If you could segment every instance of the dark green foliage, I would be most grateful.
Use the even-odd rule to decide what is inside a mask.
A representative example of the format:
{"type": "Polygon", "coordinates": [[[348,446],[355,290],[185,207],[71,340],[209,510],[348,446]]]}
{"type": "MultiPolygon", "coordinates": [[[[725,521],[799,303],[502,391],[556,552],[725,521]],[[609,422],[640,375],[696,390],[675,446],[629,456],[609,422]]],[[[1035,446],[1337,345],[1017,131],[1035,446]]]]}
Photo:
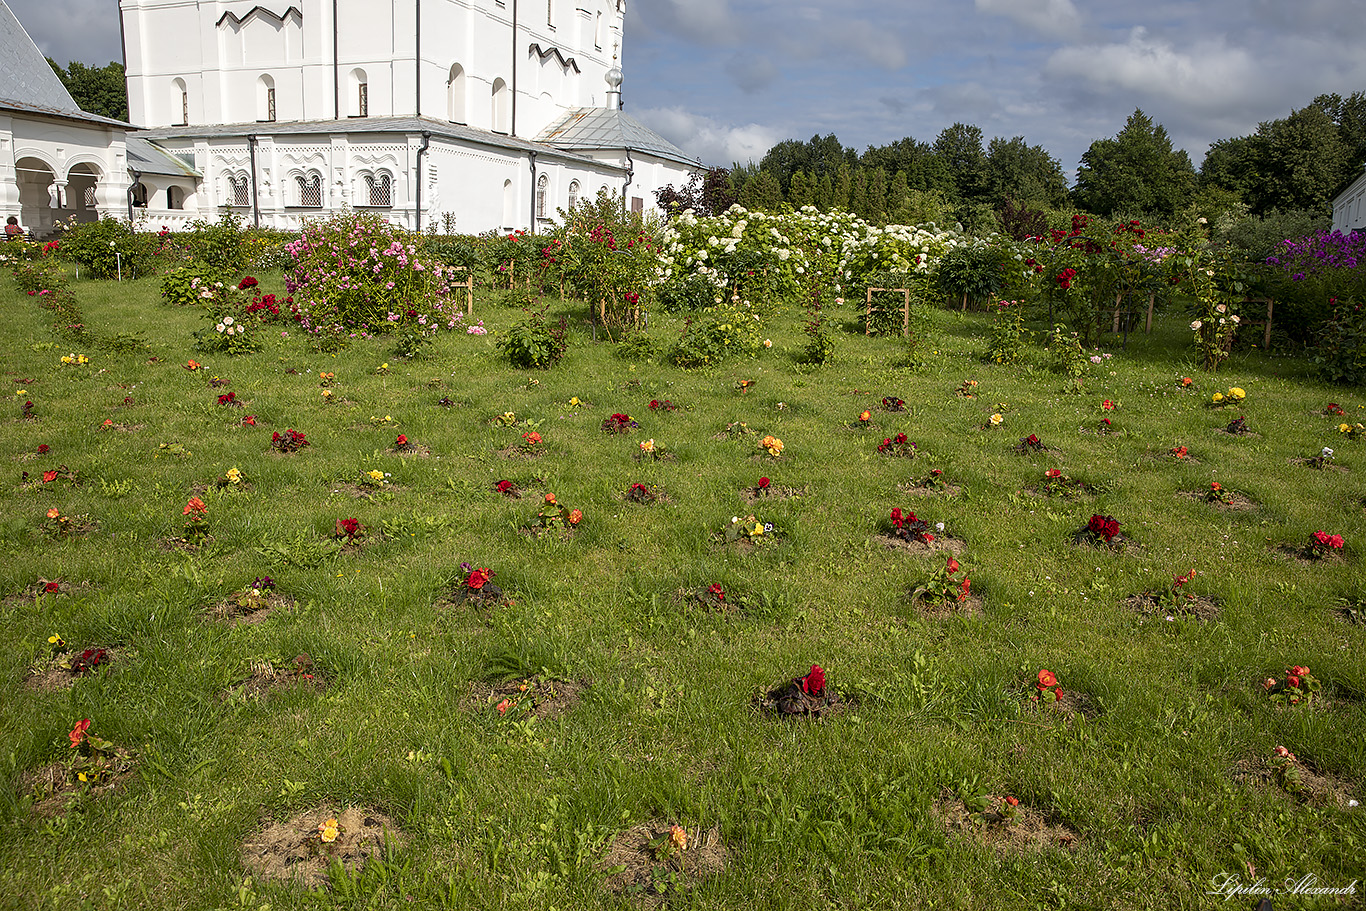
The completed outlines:
{"type": "Polygon", "coordinates": [[[219,220],[215,222],[197,220],[191,223],[191,231],[178,238],[188,256],[197,261],[226,272],[238,272],[242,267],[243,226],[238,216],[226,207],[221,212],[219,220]]]}
{"type": "Polygon", "coordinates": [[[938,276],[940,290],[951,303],[980,303],[996,296],[1003,287],[1004,277],[1000,251],[986,244],[972,244],[957,247],[947,253],[940,261],[938,276]]]}
{"type": "Polygon", "coordinates": [[[126,223],[107,216],[98,221],[75,224],[67,228],[61,237],[60,251],[63,256],[79,264],[85,277],[100,279],[114,278],[121,273],[125,279],[150,273],[153,260],[152,252],[157,240],[155,235],[137,233],[126,223]]]}
{"type": "Polygon", "coordinates": [[[1086,211],[1107,216],[1117,213],[1133,213],[1169,219],[1187,203],[1194,189],[1195,172],[1185,151],[1173,150],[1170,138],[1164,127],[1156,124],[1140,110],[1135,110],[1122,130],[1113,138],[1094,141],[1081,159],[1074,194],[1079,205],[1086,211]]]}
{"type": "Polygon", "coordinates": [[[565,337],[567,322],[563,316],[556,325],[545,320],[545,307],[539,311],[527,311],[527,318],[505,331],[497,344],[507,355],[513,366],[523,369],[548,369],[560,361],[567,348],[565,337]]]}
{"type": "Polygon", "coordinates": [[[216,282],[226,282],[230,279],[217,267],[198,261],[193,261],[188,264],[171,270],[163,277],[161,285],[161,297],[165,303],[175,306],[188,306],[202,303],[201,289],[216,282]]]}
{"type": "Polygon", "coordinates": [[[1330,382],[1354,385],[1366,385],[1366,309],[1354,299],[1337,300],[1332,316],[1324,326],[1319,336],[1320,341],[1313,359],[1324,379],[1330,382]]]}
{"type": "Polygon", "coordinates": [[[78,61],[70,61],[65,69],[48,57],[48,62],[81,110],[85,112],[126,122],[128,118],[128,103],[124,68],[123,64],[112,61],[103,67],[92,67],[78,61]]]}

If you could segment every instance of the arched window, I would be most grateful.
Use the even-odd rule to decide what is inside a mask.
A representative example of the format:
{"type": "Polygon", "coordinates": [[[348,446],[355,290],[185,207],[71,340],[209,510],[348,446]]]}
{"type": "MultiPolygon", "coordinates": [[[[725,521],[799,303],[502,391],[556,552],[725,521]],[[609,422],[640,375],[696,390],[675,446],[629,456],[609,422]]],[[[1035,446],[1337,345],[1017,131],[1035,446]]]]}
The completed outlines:
{"type": "Polygon", "coordinates": [[[573,210],[578,204],[580,192],[580,183],[576,180],[570,183],[568,193],[568,209],[573,210]]]}
{"type": "Polygon", "coordinates": [[[143,183],[137,182],[131,187],[132,203],[135,208],[146,208],[148,204],[148,189],[143,183]]]}
{"type": "Polygon", "coordinates": [[[173,210],[182,210],[184,207],[184,192],[183,188],[176,186],[170,186],[167,191],[167,208],[173,210]]]}
{"type": "Polygon", "coordinates": [[[603,13],[599,11],[595,15],[594,38],[594,47],[600,50],[602,46],[603,26],[603,13]]]}
{"type": "Polygon", "coordinates": [[[495,80],[492,87],[492,132],[510,133],[510,95],[506,81],[500,77],[495,80]]]}
{"type": "Polygon", "coordinates": [[[504,181],[503,190],[503,209],[502,226],[509,229],[513,227],[516,216],[515,213],[515,193],[512,181],[509,179],[504,181]]]}
{"type": "Polygon", "coordinates": [[[349,116],[356,117],[368,117],[368,78],[366,72],[359,67],[351,71],[349,78],[351,89],[352,98],[349,116]]]}
{"type": "Polygon", "coordinates": [[[381,172],[376,175],[365,175],[368,197],[368,205],[378,207],[390,207],[392,203],[392,177],[386,172],[381,172]]]}
{"type": "Polygon", "coordinates": [[[232,206],[237,207],[246,207],[251,205],[249,178],[244,174],[234,176],[229,175],[228,179],[232,206]]]}
{"type": "Polygon", "coordinates": [[[450,70],[447,86],[448,94],[448,119],[453,122],[462,124],[467,123],[466,106],[466,77],[463,68],[460,64],[453,64],[450,70]]]}
{"type": "Polygon", "coordinates": [[[181,78],[177,78],[173,80],[172,91],[172,111],[179,111],[180,118],[178,124],[183,126],[189,124],[189,97],[186,83],[181,78]]]}
{"type": "Polygon", "coordinates": [[[299,175],[295,177],[297,193],[297,205],[301,207],[316,208],[322,208],[322,194],[321,175],[316,170],[306,175],[299,175]]]}
{"type": "Polygon", "coordinates": [[[547,199],[549,188],[549,175],[541,174],[537,182],[536,199],[536,206],[537,218],[542,219],[547,218],[547,199]]]}
{"type": "Polygon", "coordinates": [[[257,92],[257,122],[276,122],[276,90],[273,78],[268,75],[263,75],[258,79],[257,92]]]}

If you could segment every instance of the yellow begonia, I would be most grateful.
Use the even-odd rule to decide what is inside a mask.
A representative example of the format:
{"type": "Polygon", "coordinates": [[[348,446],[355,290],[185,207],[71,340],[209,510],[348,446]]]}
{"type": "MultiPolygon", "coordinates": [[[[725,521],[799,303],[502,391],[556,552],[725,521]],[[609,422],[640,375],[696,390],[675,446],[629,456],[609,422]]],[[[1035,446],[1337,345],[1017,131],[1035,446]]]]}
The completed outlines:
{"type": "Polygon", "coordinates": [[[226,472],[225,477],[232,484],[237,484],[241,482],[241,473],[239,469],[235,467],[233,467],[226,472]]]}
{"type": "Polygon", "coordinates": [[[990,423],[993,425],[1000,425],[1003,421],[1003,415],[997,413],[990,416],[990,423]]]}
{"type": "Polygon", "coordinates": [[[337,818],[330,818],[321,823],[318,828],[320,840],[325,843],[329,843],[335,841],[339,834],[339,826],[337,818]]]}
{"type": "Polygon", "coordinates": [[[384,477],[384,473],[379,470],[371,470],[368,474],[370,478],[376,481],[382,481],[384,477]]]}
{"type": "Polygon", "coordinates": [[[1231,387],[1228,391],[1230,397],[1240,401],[1244,399],[1246,395],[1245,391],[1241,388],[1237,387],[1231,387]]]}
{"type": "Polygon", "coordinates": [[[1212,401],[1215,403],[1221,403],[1224,399],[1224,394],[1215,392],[1212,397],[1212,401]]]}

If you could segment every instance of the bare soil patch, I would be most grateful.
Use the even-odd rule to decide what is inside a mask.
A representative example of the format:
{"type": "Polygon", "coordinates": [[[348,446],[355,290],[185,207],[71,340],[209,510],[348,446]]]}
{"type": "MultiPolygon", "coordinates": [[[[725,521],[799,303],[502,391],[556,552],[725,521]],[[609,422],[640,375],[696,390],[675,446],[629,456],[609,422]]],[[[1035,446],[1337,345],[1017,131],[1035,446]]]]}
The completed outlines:
{"type": "Polygon", "coordinates": [[[1238,782],[1261,790],[1278,792],[1306,804],[1346,810],[1349,802],[1358,791],[1348,780],[1329,774],[1322,773],[1303,760],[1299,760],[1300,782],[1298,789],[1290,790],[1277,781],[1274,768],[1269,759],[1260,757],[1238,761],[1231,772],[1233,779],[1238,782]]]}
{"type": "Polygon", "coordinates": [[[121,791],[136,773],[132,754],[124,748],[114,747],[105,767],[94,781],[81,782],[66,762],[53,762],[38,769],[19,773],[20,793],[31,795],[34,799],[29,812],[43,818],[61,817],[83,794],[92,799],[101,799],[121,791]]]}
{"type": "Polygon", "coordinates": [[[1217,510],[1227,512],[1247,511],[1257,509],[1259,504],[1248,496],[1236,491],[1226,491],[1227,502],[1216,498],[1211,498],[1207,491],[1181,491],[1176,495],[1182,498],[1205,502],[1217,510]]]}
{"type": "Polygon", "coordinates": [[[932,805],[931,813],[950,833],[968,837],[1001,851],[1020,852],[1060,848],[1073,851],[1080,847],[1081,835],[1065,821],[1050,819],[1049,815],[1022,803],[1013,808],[1013,815],[1007,812],[1008,806],[1004,797],[989,796],[987,806],[976,812],[961,800],[945,789],[932,805]]]}
{"type": "Polygon", "coordinates": [[[265,880],[293,881],[310,889],[328,885],[327,869],[333,861],[339,861],[348,872],[354,874],[369,860],[382,852],[386,843],[401,847],[405,840],[399,829],[389,817],[376,811],[347,806],[339,813],[330,808],[316,808],[297,815],[286,821],[269,823],[262,832],[249,837],[242,846],[240,857],[243,865],[265,880]],[[319,828],[332,818],[338,822],[336,839],[324,844],[319,828]]]}
{"type": "Polygon", "coordinates": [[[983,616],[984,599],[974,592],[963,600],[941,600],[929,601],[922,598],[914,600],[913,605],[921,618],[936,620],[943,620],[955,617],[972,618],[983,616]]]}
{"type": "Polygon", "coordinates": [[[1145,616],[1162,617],[1187,616],[1203,621],[1213,620],[1220,614],[1220,606],[1216,599],[1199,596],[1184,599],[1175,606],[1164,602],[1154,593],[1146,592],[1125,598],[1120,602],[1120,606],[1145,616]]]}
{"type": "Polygon", "coordinates": [[[500,684],[478,683],[474,684],[466,701],[472,708],[486,708],[503,715],[513,711],[522,711],[544,719],[557,718],[571,711],[582,700],[582,694],[590,687],[586,681],[553,680],[537,676],[525,679],[508,681],[500,684]]]}
{"type": "Polygon", "coordinates": [[[966,541],[944,534],[935,534],[933,541],[928,543],[918,540],[909,540],[885,534],[878,534],[874,539],[887,548],[917,555],[926,555],[934,553],[947,553],[956,556],[961,555],[967,548],[966,541]]]}
{"type": "Polygon", "coordinates": [[[281,691],[319,691],[327,687],[327,681],[307,655],[300,655],[293,662],[275,663],[266,661],[254,663],[249,676],[224,693],[225,697],[238,696],[249,699],[260,699],[281,691]]]}
{"type": "Polygon", "coordinates": [[[807,493],[807,487],[798,488],[783,486],[770,485],[764,488],[752,487],[743,488],[740,493],[742,499],[748,504],[764,501],[775,501],[801,497],[807,493]]]}
{"type": "Polygon", "coordinates": [[[277,612],[286,612],[293,609],[297,602],[293,599],[273,591],[261,592],[248,588],[231,595],[209,608],[209,616],[215,621],[227,623],[232,626],[245,625],[254,625],[263,621],[277,612]]]}
{"type": "Polygon", "coordinates": [[[628,829],[614,841],[598,869],[607,875],[603,885],[610,893],[632,899],[649,908],[658,907],[675,894],[688,891],[701,879],[721,873],[725,868],[729,853],[720,836],[719,827],[674,827],[658,819],[628,829]]]}

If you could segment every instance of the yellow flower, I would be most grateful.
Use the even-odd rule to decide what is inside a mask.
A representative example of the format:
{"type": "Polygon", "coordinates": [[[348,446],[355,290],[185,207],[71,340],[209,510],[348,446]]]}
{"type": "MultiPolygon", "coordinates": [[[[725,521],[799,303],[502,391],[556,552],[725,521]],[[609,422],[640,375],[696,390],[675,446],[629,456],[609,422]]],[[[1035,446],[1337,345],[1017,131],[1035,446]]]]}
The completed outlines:
{"type": "Polygon", "coordinates": [[[771,348],[773,344],[771,339],[765,339],[763,343],[765,348],[771,348]]]}
{"type": "Polygon", "coordinates": [[[324,389],[321,393],[322,398],[325,400],[330,400],[333,394],[330,389],[324,389]]]}
{"type": "Polygon", "coordinates": [[[755,527],[751,530],[750,534],[754,536],[762,535],[764,532],[764,527],[762,523],[756,522],[755,527]]]}
{"type": "Polygon", "coordinates": [[[1228,391],[1229,397],[1236,401],[1241,401],[1245,399],[1246,393],[1242,388],[1236,387],[1231,387],[1228,391]]]}
{"type": "Polygon", "coordinates": [[[241,473],[239,469],[235,467],[228,469],[225,475],[226,479],[232,484],[239,484],[241,481],[241,473]]]}
{"type": "Polygon", "coordinates": [[[373,480],[378,481],[382,481],[384,478],[384,473],[379,470],[372,470],[368,472],[368,476],[373,480]]]}
{"type": "Polygon", "coordinates": [[[1345,423],[1339,424],[1339,431],[1343,433],[1348,433],[1352,430],[1351,425],[1345,423]]]}
{"type": "Polygon", "coordinates": [[[1212,402],[1217,404],[1223,401],[1225,397],[1222,393],[1215,392],[1212,397],[1212,402]]]}
{"type": "Polygon", "coordinates": [[[79,772],[77,777],[80,782],[87,782],[88,780],[87,774],[84,772],[79,772]]]}
{"type": "Polygon", "coordinates": [[[319,824],[318,829],[320,840],[325,843],[329,843],[335,841],[339,834],[339,826],[337,818],[330,818],[319,824]]]}
{"type": "Polygon", "coordinates": [[[581,401],[576,396],[569,399],[569,404],[572,408],[581,405],[581,401]]]}
{"type": "Polygon", "coordinates": [[[994,426],[1000,425],[1003,421],[1003,417],[1000,413],[996,413],[990,416],[990,423],[994,426]]]}
{"type": "Polygon", "coordinates": [[[48,640],[49,644],[57,645],[62,644],[63,641],[60,636],[55,634],[50,636],[48,640]]]}
{"type": "Polygon", "coordinates": [[[650,439],[639,444],[642,452],[651,453],[655,452],[655,442],[653,438],[650,439]]]}
{"type": "Polygon", "coordinates": [[[27,394],[27,390],[22,389],[16,390],[15,395],[21,397],[27,394]]]}

